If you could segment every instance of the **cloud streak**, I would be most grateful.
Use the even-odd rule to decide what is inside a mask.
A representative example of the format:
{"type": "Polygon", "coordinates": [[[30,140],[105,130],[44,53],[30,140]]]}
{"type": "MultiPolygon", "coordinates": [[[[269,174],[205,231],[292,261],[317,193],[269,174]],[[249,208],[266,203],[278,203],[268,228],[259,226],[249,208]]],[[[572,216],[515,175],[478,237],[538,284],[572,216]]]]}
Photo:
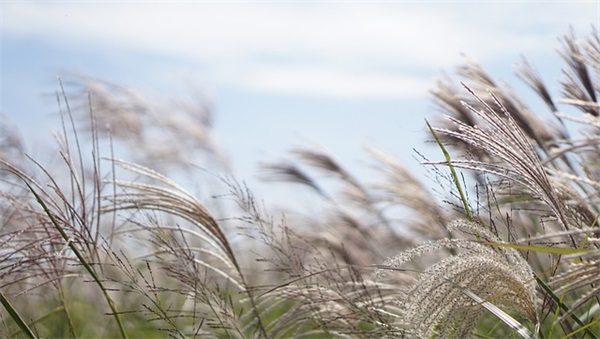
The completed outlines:
{"type": "Polygon", "coordinates": [[[565,32],[569,23],[580,24],[585,29],[598,21],[596,3],[460,3],[446,4],[435,2],[422,4],[405,2],[381,4],[357,3],[181,3],[100,3],[57,3],[3,3],[4,34],[16,37],[35,37],[66,49],[101,49],[106,53],[140,52],[171,57],[200,65],[207,70],[205,76],[216,85],[270,93],[332,97],[401,98],[424,93],[432,75],[458,63],[461,51],[483,62],[499,60],[517,51],[530,55],[556,47],[556,36],[565,32]]]}

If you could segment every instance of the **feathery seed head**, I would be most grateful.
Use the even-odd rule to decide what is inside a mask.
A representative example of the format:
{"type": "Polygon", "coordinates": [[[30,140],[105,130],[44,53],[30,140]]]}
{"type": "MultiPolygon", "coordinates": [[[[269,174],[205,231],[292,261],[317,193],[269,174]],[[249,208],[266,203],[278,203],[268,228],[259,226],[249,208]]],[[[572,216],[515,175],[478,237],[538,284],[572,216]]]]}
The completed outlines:
{"type": "MultiPolygon", "coordinates": [[[[531,268],[515,249],[503,247],[492,247],[475,240],[463,239],[443,239],[423,244],[387,260],[384,264],[384,268],[376,272],[376,278],[382,278],[388,269],[398,269],[408,262],[429,252],[447,250],[451,254],[434,263],[420,273],[415,283],[407,287],[404,296],[399,302],[402,307],[401,322],[397,325],[405,330],[407,334],[419,337],[430,337],[436,335],[444,337],[450,335],[461,337],[471,334],[479,318],[486,312],[481,303],[469,294],[473,293],[484,301],[492,304],[502,309],[516,313],[536,324],[538,320],[536,309],[537,301],[535,282],[531,268]]],[[[449,230],[461,230],[477,234],[480,239],[490,242],[502,243],[499,239],[479,225],[472,222],[457,220],[448,225],[449,230]]]]}

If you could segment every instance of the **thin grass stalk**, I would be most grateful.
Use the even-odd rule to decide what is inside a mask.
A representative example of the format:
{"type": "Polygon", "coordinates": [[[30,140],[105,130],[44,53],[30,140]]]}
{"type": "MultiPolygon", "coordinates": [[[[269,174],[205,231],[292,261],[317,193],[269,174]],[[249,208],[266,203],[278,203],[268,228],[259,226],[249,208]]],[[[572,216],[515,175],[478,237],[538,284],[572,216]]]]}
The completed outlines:
{"type": "Polygon", "coordinates": [[[574,331],[567,334],[566,337],[571,338],[575,338],[581,332],[589,330],[587,329],[589,328],[599,323],[600,323],[600,321],[596,320],[589,323],[585,326],[577,329],[574,331]]]}
{"type": "MultiPolygon", "coordinates": [[[[60,94],[57,90],[56,96],[57,102],[59,108],[63,135],[61,146],[63,150],[60,153],[70,173],[69,177],[72,194],[70,198],[59,193],[73,225],[80,223],[81,227],[80,232],[93,241],[85,242],[91,256],[99,260],[99,254],[95,248],[89,248],[89,244],[97,244],[100,233],[99,228],[100,219],[96,218],[96,226],[95,235],[92,234],[92,226],[91,221],[89,228],[84,226],[87,220],[94,220],[93,214],[95,210],[94,205],[90,210],[90,216],[86,209],[82,208],[79,214],[70,206],[76,206],[76,197],[84,204],[87,195],[85,182],[86,178],[83,156],[80,140],[72,109],[62,79],[59,77],[56,78],[60,88],[60,94]],[[75,152],[79,162],[79,169],[76,169],[77,165],[72,161],[72,152],[67,131],[69,129],[74,137],[75,146],[75,152]],[[63,109],[61,103],[61,96],[66,110],[66,114],[63,109]],[[70,126],[67,128],[67,119],[70,126]]],[[[91,98],[88,94],[88,100],[90,115],[92,122],[92,146],[93,172],[93,195],[96,199],[92,200],[94,204],[100,204],[100,181],[97,175],[100,173],[98,140],[95,119],[92,113],[91,98]]]]}
{"type": "MultiPolygon", "coordinates": [[[[559,318],[560,310],[559,306],[558,308],[557,306],[553,315],[552,321],[552,325],[550,327],[548,335],[549,338],[553,338],[553,334],[556,326],[558,323],[557,319],[559,318]]],[[[561,297],[561,301],[562,303],[562,299],[561,297]]]]}
{"type": "Polygon", "coordinates": [[[445,157],[448,166],[451,172],[452,177],[458,190],[459,194],[469,221],[474,221],[469,205],[459,180],[458,176],[454,167],[452,164],[452,160],[450,155],[428,121],[425,121],[428,128],[445,157]]]}
{"type": "MultiPolygon", "coordinates": [[[[63,157],[70,171],[71,189],[72,192],[77,192],[81,200],[84,201],[86,194],[84,182],[85,182],[85,170],[79,137],[69,102],[64,86],[60,77],[57,78],[65,104],[76,146],[77,154],[79,161],[81,180],[78,175],[73,165],[69,159],[72,159],[71,154],[71,149],[69,145],[68,136],[63,110],[60,110],[60,115],[64,138],[64,149],[66,153],[63,157]]],[[[76,196],[74,193],[72,197],[71,205],[75,206],[75,200],[76,196]]],[[[83,214],[81,219],[85,221],[85,208],[82,211],[83,214]]],[[[60,107],[60,98],[57,93],[57,99],[59,102],[59,109],[60,107]]]]}
{"type": "MultiPolygon", "coordinates": [[[[66,307],[62,306],[57,306],[57,307],[53,309],[46,314],[32,321],[31,324],[32,325],[42,322],[50,318],[56,314],[60,312],[64,312],[66,307]]],[[[18,337],[17,336],[19,332],[20,331],[16,331],[12,333],[11,333],[9,337],[12,338],[18,337]]],[[[71,335],[73,338],[77,338],[76,332],[75,334],[73,330],[71,330],[71,335]]]]}
{"type": "MultiPolygon", "coordinates": [[[[28,182],[19,176],[23,180],[25,184],[35,197],[38,203],[40,204],[63,239],[76,256],[79,261],[92,277],[96,284],[100,287],[118,325],[120,333],[123,338],[128,338],[128,337],[123,324],[119,316],[119,313],[115,304],[99,277],[94,270],[71,240],[67,234],[62,228],[43,200],[31,186],[28,182]]],[[[14,172],[13,173],[18,176],[18,173],[14,172]]]]}
{"type": "MultiPolygon", "coordinates": [[[[169,178],[149,168],[111,158],[113,165],[118,165],[131,172],[140,174],[159,181],[171,187],[169,188],[129,182],[114,182],[118,186],[132,188],[145,193],[150,193],[151,198],[137,194],[138,200],[125,200],[120,202],[121,205],[106,209],[105,212],[113,212],[117,210],[133,209],[138,210],[145,209],[165,212],[182,218],[192,223],[212,238],[210,242],[218,249],[224,252],[239,276],[240,285],[244,287],[243,292],[248,296],[255,319],[257,328],[255,330],[264,337],[268,336],[257,304],[232,248],[220,225],[203,205],[189,193],[169,178]]],[[[202,262],[196,262],[207,268],[209,265],[202,262]]],[[[115,204],[121,198],[117,194],[115,204]]],[[[225,275],[221,272],[215,270],[219,275],[225,275]]]]}
{"type": "Polygon", "coordinates": [[[75,331],[75,326],[74,326],[72,317],[68,307],[67,308],[67,304],[64,291],[62,287],[62,282],[58,280],[58,284],[57,288],[60,300],[63,306],[56,309],[58,309],[62,308],[62,310],[65,315],[67,319],[67,323],[70,334],[73,338],[77,338],[77,335],[75,331]]]}
{"type": "MultiPolygon", "coordinates": [[[[91,209],[92,213],[97,210],[94,206],[100,207],[102,202],[101,187],[101,180],[99,176],[101,170],[100,151],[98,141],[99,139],[95,115],[93,111],[91,94],[88,91],[88,108],[90,117],[89,118],[91,122],[92,146],[92,151],[94,192],[95,197],[94,204],[91,209]]],[[[94,237],[94,243],[98,245],[100,236],[100,224],[101,218],[97,217],[96,219],[96,227],[94,237]]],[[[90,220],[94,220],[92,215],[90,220]]]]}
{"type": "Polygon", "coordinates": [[[11,317],[15,322],[24,334],[29,338],[37,338],[22,318],[17,311],[5,297],[0,291],[0,301],[11,317]]]}

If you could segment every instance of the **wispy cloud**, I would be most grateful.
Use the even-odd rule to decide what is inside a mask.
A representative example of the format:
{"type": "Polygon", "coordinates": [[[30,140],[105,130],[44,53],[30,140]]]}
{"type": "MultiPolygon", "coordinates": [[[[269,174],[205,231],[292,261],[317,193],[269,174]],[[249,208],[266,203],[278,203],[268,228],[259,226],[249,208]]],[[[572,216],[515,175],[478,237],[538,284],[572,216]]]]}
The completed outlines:
{"type": "Polygon", "coordinates": [[[598,21],[596,3],[541,3],[537,2],[505,3],[417,3],[405,2],[380,4],[360,3],[273,3],[238,2],[231,3],[169,2],[85,3],[65,2],[57,3],[3,3],[3,34],[20,37],[36,37],[68,49],[86,48],[125,53],[132,51],[172,57],[201,65],[207,70],[205,76],[216,84],[262,92],[334,97],[399,98],[425,93],[431,75],[458,62],[461,51],[483,62],[501,59],[518,52],[528,55],[556,47],[556,36],[565,32],[569,23],[587,28],[598,21]]]}
{"type": "Polygon", "coordinates": [[[262,68],[256,68],[246,73],[243,79],[230,79],[242,86],[256,90],[274,93],[285,94],[294,93],[300,95],[316,97],[323,96],[342,98],[366,97],[375,99],[396,98],[411,96],[423,96],[432,83],[426,78],[401,74],[388,75],[378,72],[372,72],[341,70],[322,68],[312,66],[304,67],[283,66],[279,67],[270,66],[262,68]]]}

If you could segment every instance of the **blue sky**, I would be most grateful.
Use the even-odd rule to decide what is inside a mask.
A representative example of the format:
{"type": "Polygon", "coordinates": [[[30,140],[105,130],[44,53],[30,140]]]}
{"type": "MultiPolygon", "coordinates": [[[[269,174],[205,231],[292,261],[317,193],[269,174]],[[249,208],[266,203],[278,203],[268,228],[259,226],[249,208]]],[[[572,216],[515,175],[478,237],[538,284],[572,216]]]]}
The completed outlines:
{"type": "MultiPolygon", "coordinates": [[[[95,1],[1,1],[2,83],[0,109],[18,125],[32,150],[51,138],[57,108],[51,95],[57,88],[56,77],[70,72],[82,73],[134,88],[179,96],[185,87],[180,85],[190,80],[205,90],[216,110],[215,135],[230,159],[234,176],[246,181],[259,194],[268,195],[257,179],[257,162],[280,159],[292,147],[316,142],[360,175],[366,175],[364,146],[374,146],[395,155],[410,167],[420,168],[412,156],[412,148],[422,149],[425,137],[424,118],[433,118],[434,110],[428,92],[443,72],[450,74],[467,56],[483,65],[491,74],[520,88],[512,74],[512,66],[523,55],[537,67],[554,93],[559,94],[557,83],[562,65],[556,51],[559,46],[558,38],[573,27],[578,37],[588,37],[592,26],[600,27],[600,1],[469,1],[309,2],[233,1],[229,2],[95,1]]],[[[529,91],[521,95],[528,102],[529,91]]]]}

